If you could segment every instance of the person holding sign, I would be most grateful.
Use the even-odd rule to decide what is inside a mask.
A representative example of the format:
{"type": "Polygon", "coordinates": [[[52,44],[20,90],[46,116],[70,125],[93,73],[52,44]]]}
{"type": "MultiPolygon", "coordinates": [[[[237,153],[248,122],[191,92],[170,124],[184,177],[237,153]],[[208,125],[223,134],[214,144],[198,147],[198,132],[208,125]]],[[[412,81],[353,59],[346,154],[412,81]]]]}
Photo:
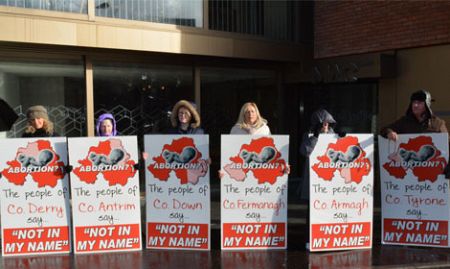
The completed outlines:
{"type": "Polygon", "coordinates": [[[36,105],[28,108],[26,115],[28,120],[27,125],[23,134],[22,133],[22,137],[55,137],[60,136],[54,130],[54,125],[49,119],[47,111],[45,107],[40,105],[36,105]]]}
{"type": "MultiPolygon", "coordinates": [[[[176,134],[183,135],[196,134],[200,135],[204,134],[204,129],[200,128],[201,120],[200,116],[196,108],[195,104],[185,100],[180,100],[173,107],[170,120],[172,127],[168,130],[167,134],[176,134]]],[[[148,156],[147,152],[143,151],[142,156],[143,160],[146,160],[148,156]]]]}
{"type": "Polygon", "coordinates": [[[168,134],[204,134],[204,130],[200,126],[201,122],[199,113],[198,113],[194,104],[185,100],[181,100],[177,102],[173,108],[171,116],[171,123],[173,128],[169,129],[168,134]]]}
{"type": "MultiPolygon", "coordinates": [[[[303,168],[302,181],[298,188],[297,192],[302,200],[309,201],[310,197],[309,190],[310,192],[310,164],[309,157],[313,151],[317,143],[319,135],[325,133],[333,134],[334,130],[333,128],[336,122],[332,115],[328,111],[324,109],[318,109],[312,113],[310,120],[310,130],[304,134],[300,147],[300,154],[305,158],[305,162],[303,168]]],[[[308,205],[307,224],[309,228],[310,222],[309,215],[309,207],[308,205]]],[[[306,243],[306,248],[309,249],[309,242],[306,243]]]]}
{"type": "Polygon", "coordinates": [[[267,120],[261,116],[257,106],[254,102],[246,102],[242,107],[240,111],[238,119],[235,125],[231,128],[230,134],[241,134],[262,135],[270,135],[271,133],[269,128],[267,124],[267,120]]]}
{"type": "MultiPolygon", "coordinates": [[[[380,135],[390,140],[394,141],[398,141],[398,134],[415,133],[448,133],[445,121],[434,115],[431,109],[431,104],[432,100],[431,95],[427,90],[420,90],[413,93],[410,98],[410,103],[405,115],[401,118],[385,127],[380,131],[380,135]]],[[[450,178],[450,166],[448,163],[445,172],[446,178],[450,178]]]]}
{"type": "MultiPolygon", "coordinates": [[[[231,128],[230,134],[243,135],[249,134],[250,135],[271,135],[270,129],[267,124],[267,120],[261,116],[256,103],[252,102],[246,102],[242,107],[237,121],[235,125],[231,128]]],[[[290,165],[286,165],[286,166],[283,172],[286,174],[290,174],[290,165]]],[[[224,170],[219,170],[218,173],[219,178],[223,178],[224,174],[224,170]]]]}
{"type": "Polygon", "coordinates": [[[301,156],[305,157],[305,163],[303,169],[303,174],[301,188],[299,191],[301,199],[309,200],[309,186],[310,182],[309,175],[310,166],[309,157],[312,152],[313,151],[318,140],[319,135],[324,133],[333,134],[335,133],[333,128],[336,122],[332,115],[328,111],[324,109],[318,109],[312,113],[310,120],[310,124],[311,124],[309,132],[304,134],[300,148],[300,152],[301,156]]]}
{"type": "Polygon", "coordinates": [[[96,130],[97,137],[98,136],[102,136],[106,137],[113,136],[117,136],[118,134],[116,127],[116,123],[115,119],[113,115],[109,113],[105,113],[101,115],[100,115],[97,121],[96,130]]]}

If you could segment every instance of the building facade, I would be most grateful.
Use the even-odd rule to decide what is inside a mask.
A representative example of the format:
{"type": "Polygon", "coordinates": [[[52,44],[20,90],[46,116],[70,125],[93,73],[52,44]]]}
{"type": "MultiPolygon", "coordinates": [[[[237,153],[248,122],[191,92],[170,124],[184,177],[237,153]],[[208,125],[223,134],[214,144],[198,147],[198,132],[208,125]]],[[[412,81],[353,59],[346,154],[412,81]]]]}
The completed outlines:
{"type": "Polygon", "coordinates": [[[315,44],[314,48],[315,70],[320,69],[325,76],[319,77],[326,84],[338,83],[343,87],[349,87],[362,81],[370,81],[378,89],[377,120],[377,130],[381,127],[404,115],[408,106],[410,94],[415,91],[422,89],[430,91],[434,100],[432,106],[434,113],[443,118],[447,123],[447,128],[450,128],[450,92],[448,88],[450,78],[447,74],[447,66],[450,62],[450,3],[445,1],[317,1],[315,5],[315,44]],[[331,70],[328,74],[327,67],[331,70]]]}
{"type": "Polygon", "coordinates": [[[109,112],[115,115],[120,133],[124,135],[140,135],[154,133],[165,133],[168,127],[171,108],[180,98],[194,101],[202,115],[202,126],[210,136],[212,160],[219,160],[220,134],[228,133],[235,122],[242,104],[248,101],[256,101],[274,134],[298,134],[298,124],[285,120],[293,113],[298,121],[298,105],[292,111],[283,104],[292,101],[288,85],[301,81],[309,81],[312,59],[313,2],[254,0],[129,0],[0,0],[0,96],[13,106],[20,117],[10,132],[0,133],[0,137],[20,137],[26,125],[25,111],[30,105],[40,104],[46,107],[58,133],[67,136],[94,136],[95,120],[101,113],[109,112]]]}
{"type": "Polygon", "coordinates": [[[274,134],[290,134],[291,177],[301,176],[298,150],[302,134],[308,130],[310,114],[319,107],[326,108],[336,117],[339,130],[347,132],[377,132],[380,127],[401,116],[406,109],[410,93],[421,88],[428,89],[434,97],[433,110],[450,123],[450,112],[447,105],[450,94],[445,88],[447,84],[446,65],[450,57],[449,4],[445,2],[386,2],[239,0],[30,0],[0,0],[0,96],[13,106],[21,117],[9,133],[0,133],[1,137],[20,137],[26,122],[24,113],[29,106],[39,103],[47,107],[59,133],[68,136],[94,136],[95,117],[109,111],[116,116],[120,133],[126,135],[139,135],[151,133],[165,133],[169,125],[169,114],[174,103],[181,99],[194,101],[201,113],[203,127],[210,136],[212,160],[219,160],[220,134],[228,133],[237,118],[241,105],[248,101],[256,101],[274,134]]]}

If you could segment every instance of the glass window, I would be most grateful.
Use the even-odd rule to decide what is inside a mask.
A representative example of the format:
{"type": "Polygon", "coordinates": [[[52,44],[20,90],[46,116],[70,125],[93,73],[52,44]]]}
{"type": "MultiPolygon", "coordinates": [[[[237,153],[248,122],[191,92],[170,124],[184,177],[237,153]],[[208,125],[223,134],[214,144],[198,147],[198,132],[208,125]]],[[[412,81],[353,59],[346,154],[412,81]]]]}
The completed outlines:
{"type": "Polygon", "coordinates": [[[263,117],[268,121],[273,134],[278,127],[278,120],[277,107],[278,109],[276,82],[276,72],[270,70],[219,68],[201,68],[201,108],[203,125],[209,133],[213,132],[219,134],[228,134],[230,130],[237,120],[241,106],[246,102],[252,101],[256,103],[263,117]]]}
{"type": "Polygon", "coordinates": [[[79,13],[83,14],[87,14],[87,0],[45,0],[47,1],[39,0],[0,0],[0,5],[17,7],[24,8],[47,10],[65,12],[79,13]]]}
{"type": "Polygon", "coordinates": [[[95,0],[95,4],[96,16],[115,18],[171,24],[184,26],[203,27],[203,0],[135,0],[131,1],[123,0],[95,0]]]}
{"type": "Polygon", "coordinates": [[[208,0],[209,28],[213,30],[232,32],[261,36],[270,39],[297,42],[308,42],[312,41],[313,18],[313,1],[260,0],[208,0]]]}
{"type": "Polygon", "coordinates": [[[27,124],[26,113],[28,107],[35,105],[41,105],[45,106],[49,114],[49,118],[54,124],[55,128],[55,132],[62,136],[82,136],[86,134],[85,107],[85,84],[83,63],[81,60],[63,61],[34,61],[28,60],[24,61],[4,59],[0,58],[0,95],[16,112],[20,116],[9,132],[4,132],[0,133],[0,137],[21,137],[22,134],[27,124]]]}
{"type": "Polygon", "coordinates": [[[309,122],[309,118],[313,111],[319,108],[325,108],[333,115],[337,122],[337,130],[343,131],[349,133],[376,133],[377,97],[377,83],[369,83],[359,82],[357,83],[327,84],[315,85],[309,90],[305,92],[302,111],[303,109],[305,113],[305,121],[309,122]]]}
{"type": "Polygon", "coordinates": [[[117,121],[117,129],[120,134],[125,135],[140,135],[152,133],[166,133],[170,125],[169,119],[171,110],[174,104],[181,99],[194,100],[194,93],[192,67],[153,65],[126,64],[98,62],[94,61],[93,65],[94,75],[94,98],[95,116],[96,120],[102,113],[112,113],[117,121]]]}

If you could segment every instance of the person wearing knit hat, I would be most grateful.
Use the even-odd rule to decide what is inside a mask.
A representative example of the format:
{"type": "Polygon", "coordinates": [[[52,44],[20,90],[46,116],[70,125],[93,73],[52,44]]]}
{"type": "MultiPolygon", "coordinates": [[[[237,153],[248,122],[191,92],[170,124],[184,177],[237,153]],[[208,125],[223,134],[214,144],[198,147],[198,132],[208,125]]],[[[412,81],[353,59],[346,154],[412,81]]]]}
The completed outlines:
{"type": "Polygon", "coordinates": [[[179,100],[174,106],[171,115],[171,119],[170,117],[172,128],[167,132],[170,134],[204,134],[204,130],[200,126],[201,122],[199,113],[197,112],[195,104],[192,103],[185,100],[179,100]]]}
{"type": "MultiPolygon", "coordinates": [[[[390,140],[394,141],[398,141],[398,134],[417,133],[448,133],[445,121],[434,115],[431,109],[431,102],[433,101],[429,92],[425,90],[420,90],[413,93],[410,98],[410,103],[404,116],[398,120],[381,129],[380,135],[390,140]]],[[[450,178],[450,163],[445,170],[446,178],[450,178]]]]}
{"type": "Polygon", "coordinates": [[[22,137],[54,137],[59,136],[55,131],[54,133],[54,128],[53,124],[49,119],[47,111],[45,107],[40,105],[39,105],[29,107],[26,113],[27,118],[28,122],[22,137]]]}

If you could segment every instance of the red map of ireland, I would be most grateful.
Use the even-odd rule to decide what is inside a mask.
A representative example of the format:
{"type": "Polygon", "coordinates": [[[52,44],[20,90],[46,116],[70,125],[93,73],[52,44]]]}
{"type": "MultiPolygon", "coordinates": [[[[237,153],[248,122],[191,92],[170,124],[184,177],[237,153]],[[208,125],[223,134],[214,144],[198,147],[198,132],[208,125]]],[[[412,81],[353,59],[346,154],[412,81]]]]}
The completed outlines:
{"type": "Polygon", "coordinates": [[[78,162],[81,165],[73,169],[73,172],[79,177],[80,181],[90,184],[94,184],[98,178],[98,174],[102,173],[104,178],[109,184],[109,186],[120,185],[125,186],[130,178],[134,177],[136,170],[134,169],[135,161],[130,160],[130,156],[123,147],[121,139],[110,139],[109,140],[100,142],[97,146],[90,147],[86,157],[78,162]]]}
{"type": "Polygon", "coordinates": [[[38,183],[38,187],[46,187],[44,186],[55,187],[57,184],[58,180],[63,179],[64,175],[63,170],[64,166],[64,162],[60,161],[60,157],[56,153],[52,147],[50,141],[46,140],[38,140],[38,141],[30,143],[24,148],[19,148],[17,152],[16,157],[14,160],[7,162],[8,167],[1,172],[4,177],[10,182],[16,185],[24,185],[28,173],[34,181],[38,183]]]}
{"type": "Polygon", "coordinates": [[[186,137],[181,137],[183,138],[173,140],[171,144],[164,145],[160,154],[152,158],[153,162],[147,168],[153,175],[153,176],[161,181],[167,181],[172,171],[174,171],[176,176],[180,181],[181,184],[185,184],[190,183],[194,185],[197,184],[200,178],[205,176],[208,170],[209,166],[208,160],[202,159],[202,153],[197,148],[192,138],[186,137]]]}
{"type": "Polygon", "coordinates": [[[362,150],[357,137],[348,136],[343,138],[338,139],[336,143],[330,143],[326,150],[326,154],[325,154],[316,158],[320,161],[311,167],[319,177],[327,181],[329,181],[333,179],[335,171],[339,171],[342,178],[348,183],[353,182],[358,183],[362,182],[362,178],[370,173],[371,165],[370,160],[366,157],[366,153],[362,150]]]}
{"type": "Polygon", "coordinates": [[[412,171],[413,175],[417,177],[418,181],[423,181],[428,180],[432,182],[436,181],[439,175],[442,174],[447,164],[445,158],[441,156],[441,152],[435,146],[430,136],[419,136],[418,137],[410,139],[405,143],[400,144],[396,152],[388,156],[389,162],[383,163],[383,168],[392,176],[399,179],[404,179],[408,170],[412,171]]]}
{"type": "Polygon", "coordinates": [[[231,163],[224,166],[224,170],[230,175],[230,177],[237,181],[244,181],[249,171],[252,171],[254,177],[258,180],[258,184],[263,184],[267,182],[272,185],[276,182],[277,178],[283,175],[286,168],[286,164],[285,160],[281,158],[281,154],[277,149],[272,138],[268,137],[263,137],[256,139],[252,139],[251,143],[242,145],[238,155],[230,158],[231,163]]]}

